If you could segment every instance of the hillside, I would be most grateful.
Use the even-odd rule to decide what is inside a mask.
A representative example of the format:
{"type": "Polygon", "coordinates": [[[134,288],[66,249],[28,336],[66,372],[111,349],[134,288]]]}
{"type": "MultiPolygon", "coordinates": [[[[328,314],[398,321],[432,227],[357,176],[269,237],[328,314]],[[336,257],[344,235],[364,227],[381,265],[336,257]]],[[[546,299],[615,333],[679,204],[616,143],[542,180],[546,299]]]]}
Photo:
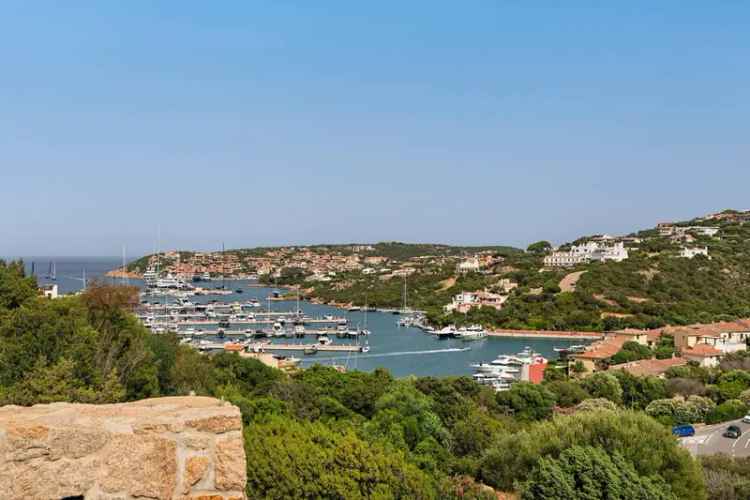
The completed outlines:
{"type": "MultiPolygon", "coordinates": [[[[103,483],[119,493],[132,490],[141,498],[170,499],[177,484],[192,498],[218,490],[211,498],[239,497],[242,485],[247,498],[324,498],[497,499],[502,491],[523,499],[574,498],[574,480],[594,485],[592,499],[704,500],[717,497],[706,486],[701,466],[676,442],[667,425],[648,416],[648,409],[663,408],[670,381],[659,378],[637,379],[627,374],[595,374],[585,380],[567,379],[560,370],[552,370],[551,379],[540,385],[520,382],[501,394],[466,377],[396,379],[382,368],[372,372],[346,371],[319,365],[291,373],[282,372],[234,351],[205,355],[179,341],[175,334],[152,335],[129,311],[138,298],[136,288],[92,284],[84,294],[51,300],[39,296],[34,277],[25,277],[23,263],[0,263],[0,405],[29,406],[57,402],[53,407],[5,408],[6,419],[0,418],[0,445],[8,452],[0,476],[3,498],[72,498],[103,483]],[[189,421],[176,423],[179,408],[171,398],[167,420],[156,396],[209,396],[235,405],[230,414],[208,416],[191,409],[189,421]],[[83,433],[70,407],[61,402],[86,403],[83,433]],[[102,434],[99,417],[127,423],[102,434]],[[242,450],[239,441],[239,416],[242,420],[246,475],[241,472],[242,450]],[[202,457],[204,465],[175,462],[175,453],[187,460],[202,457]],[[60,418],[36,420],[34,414],[58,411],[60,418]],[[97,408],[91,405],[130,402],[147,399],[142,403],[97,408]],[[177,483],[177,474],[194,479],[177,483]],[[151,410],[134,413],[143,404],[151,410]]],[[[726,406],[746,412],[745,402],[724,401],[726,392],[738,393],[750,387],[750,379],[730,371],[711,374],[697,369],[694,385],[717,379],[716,402],[699,397],[694,422],[727,420],[726,406]]],[[[711,463],[713,475],[739,471],[722,482],[722,491],[742,491],[748,464],[740,460],[711,463]]]]}
{"type": "MultiPolygon", "coordinates": [[[[457,276],[452,266],[424,266],[407,278],[409,306],[428,311],[431,320],[437,324],[478,322],[498,327],[564,330],[611,330],[627,327],[648,328],[672,324],[704,323],[750,316],[750,229],[746,214],[738,213],[736,217],[703,218],[673,223],[675,227],[718,227],[718,233],[713,237],[687,232],[686,238],[663,235],[655,228],[629,235],[628,260],[588,263],[562,269],[544,267],[541,254],[527,253],[505,253],[503,264],[484,272],[457,276]],[[503,277],[518,284],[501,310],[485,307],[473,309],[466,314],[445,314],[442,309],[453,294],[487,288],[492,290],[503,277]],[[564,277],[582,271],[572,291],[561,291],[559,286],[564,277]],[[681,257],[680,251],[685,248],[707,248],[709,256],[681,257]],[[449,289],[440,286],[452,277],[458,278],[449,289]]],[[[311,294],[329,301],[363,303],[366,294],[370,305],[399,306],[403,282],[349,273],[331,282],[314,285],[311,294]]],[[[561,248],[591,240],[594,236],[581,238],[561,248]]]]}
{"type": "MultiPolygon", "coordinates": [[[[323,302],[400,308],[404,303],[403,291],[406,284],[408,307],[426,311],[434,324],[477,323],[495,327],[563,330],[612,330],[626,327],[647,328],[750,317],[750,212],[726,211],[704,217],[661,225],[620,237],[584,236],[559,247],[561,252],[588,242],[623,243],[629,257],[622,261],[591,261],[565,267],[544,266],[544,258],[553,251],[547,242],[538,242],[525,251],[505,246],[465,247],[431,244],[386,243],[262,248],[228,250],[224,253],[167,252],[160,257],[162,269],[186,274],[208,272],[214,275],[241,276],[257,272],[263,282],[276,285],[299,285],[309,297],[323,302]],[[445,313],[444,308],[457,293],[479,291],[502,295],[503,308],[476,307],[462,313],[445,313]],[[460,273],[458,266],[474,258],[479,266],[460,273]],[[708,255],[680,256],[685,249],[704,249],[708,255]]],[[[142,272],[155,257],[147,256],[128,265],[130,271],[142,272]]]]}

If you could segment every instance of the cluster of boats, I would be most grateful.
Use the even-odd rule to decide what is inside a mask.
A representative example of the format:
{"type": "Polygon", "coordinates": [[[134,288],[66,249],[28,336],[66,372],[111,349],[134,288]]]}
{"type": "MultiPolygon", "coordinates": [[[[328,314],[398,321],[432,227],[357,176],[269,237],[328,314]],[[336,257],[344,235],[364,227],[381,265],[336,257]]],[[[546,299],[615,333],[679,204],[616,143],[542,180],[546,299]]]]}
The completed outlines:
{"type": "Polygon", "coordinates": [[[429,328],[424,331],[433,335],[439,339],[444,339],[453,338],[470,341],[471,340],[479,340],[487,337],[487,331],[480,325],[464,326],[457,328],[453,325],[450,325],[438,330],[429,328]]]}
{"type": "Polygon", "coordinates": [[[476,372],[472,377],[477,383],[491,387],[497,391],[509,390],[512,384],[519,381],[529,381],[531,376],[532,366],[539,365],[546,366],[548,360],[532,350],[527,346],[523,351],[514,355],[500,355],[493,361],[474,364],[470,365],[476,372]]]}

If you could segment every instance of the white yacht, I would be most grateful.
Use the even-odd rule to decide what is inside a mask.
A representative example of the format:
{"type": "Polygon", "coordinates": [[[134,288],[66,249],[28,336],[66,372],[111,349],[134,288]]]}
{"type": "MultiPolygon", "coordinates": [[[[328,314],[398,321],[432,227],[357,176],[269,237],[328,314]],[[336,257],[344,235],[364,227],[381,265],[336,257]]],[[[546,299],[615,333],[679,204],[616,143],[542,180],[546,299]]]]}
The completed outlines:
{"type": "Polygon", "coordinates": [[[156,271],[153,267],[149,267],[143,274],[143,279],[146,287],[151,288],[155,288],[158,279],[158,275],[156,271]]]}
{"type": "Polygon", "coordinates": [[[454,335],[457,338],[464,340],[477,340],[487,337],[487,332],[479,325],[473,325],[469,327],[462,327],[457,330],[454,335]]]}
{"type": "Polygon", "coordinates": [[[440,339],[444,339],[454,337],[457,331],[454,325],[450,325],[438,330],[437,330],[432,333],[440,339]]]}
{"type": "Polygon", "coordinates": [[[472,378],[478,383],[491,386],[496,390],[507,390],[512,383],[523,380],[530,381],[532,374],[532,365],[546,365],[547,361],[544,357],[534,352],[528,347],[516,355],[500,355],[494,360],[488,363],[480,363],[471,365],[476,371],[472,378]]]}
{"type": "Polygon", "coordinates": [[[159,278],[156,282],[156,288],[176,289],[185,288],[185,283],[171,274],[167,274],[167,277],[159,278]]]}

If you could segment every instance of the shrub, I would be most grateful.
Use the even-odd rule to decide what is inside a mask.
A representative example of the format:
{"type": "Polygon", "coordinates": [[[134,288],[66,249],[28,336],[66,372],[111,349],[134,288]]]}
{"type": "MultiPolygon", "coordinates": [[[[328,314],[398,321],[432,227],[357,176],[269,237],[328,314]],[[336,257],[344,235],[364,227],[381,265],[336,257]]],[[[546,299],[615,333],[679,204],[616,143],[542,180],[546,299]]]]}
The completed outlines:
{"type": "Polygon", "coordinates": [[[618,408],[613,402],[607,399],[603,398],[594,398],[590,399],[587,399],[579,404],[576,408],[577,411],[584,411],[607,410],[614,411],[618,408]]]}
{"type": "Polygon", "coordinates": [[[549,417],[552,413],[553,408],[555,404],[555,395],[543,386],[524,382],[514,383],[509,390],[501,392],[497,394],[497,401],[499,405],[508,409],[516,418],[527,421],[534,420],[538,420],[549,417]]]}
{"type": "Polygon", "coordinates": [[[599,372],[583,379],[581,383],[582,387],[592,396],[596,398],[605,398],[617,404],[621,404],[623,392],[620,384],[618,380],[613,374],[599,372]]]}
{"type": "Polygon", "coordinates": [[[571,381],[555,381],[553,382],[545,383],[544,387],[554,394],[555,394],[558,405],[562,407],[573,407],[590,396],[578,383],[571,381]]]}
{"type": "Polygon", "coordinates": [[[716,406],[708,415],[705,422],[710,424],[719,423],[737,419],[743,417],[748,412],[748,405],[737,399],[730,399],[716,406]]]}

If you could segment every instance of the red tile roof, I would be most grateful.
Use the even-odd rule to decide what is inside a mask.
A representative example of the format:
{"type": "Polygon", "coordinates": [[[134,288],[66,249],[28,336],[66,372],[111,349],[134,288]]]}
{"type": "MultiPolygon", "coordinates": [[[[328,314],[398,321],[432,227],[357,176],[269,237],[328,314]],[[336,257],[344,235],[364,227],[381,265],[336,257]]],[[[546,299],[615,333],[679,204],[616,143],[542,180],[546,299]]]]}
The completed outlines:
{"type": "Polygon", "coordinates": [[[723,354],[722,352],[714,347],[707,344],[700,343],[689,349],[682,350],[683,356],[706,357],[710,357],[719,356],[723,354]]]}
{"type": "Polygon", "coordinates": [[[662,374],[670,368],[674,366],[679,366],[687,364],[687,360],[683,358],[675,357],[664,359],[654,359],[642,360],[610,366],[609,369],[614,370],[620,369],[636,376],[645,376],[650,375],[657,376],[662,374]]]}
{"type": "Polygon", "coordinates": [[[576,358],[600,360],[607,359],[615,355],[621,349],[623,344],[631,338],[625,335],[609,335],[603,340],[593,343],[585,352],[573,355],[572,357],[576,358]]]}

